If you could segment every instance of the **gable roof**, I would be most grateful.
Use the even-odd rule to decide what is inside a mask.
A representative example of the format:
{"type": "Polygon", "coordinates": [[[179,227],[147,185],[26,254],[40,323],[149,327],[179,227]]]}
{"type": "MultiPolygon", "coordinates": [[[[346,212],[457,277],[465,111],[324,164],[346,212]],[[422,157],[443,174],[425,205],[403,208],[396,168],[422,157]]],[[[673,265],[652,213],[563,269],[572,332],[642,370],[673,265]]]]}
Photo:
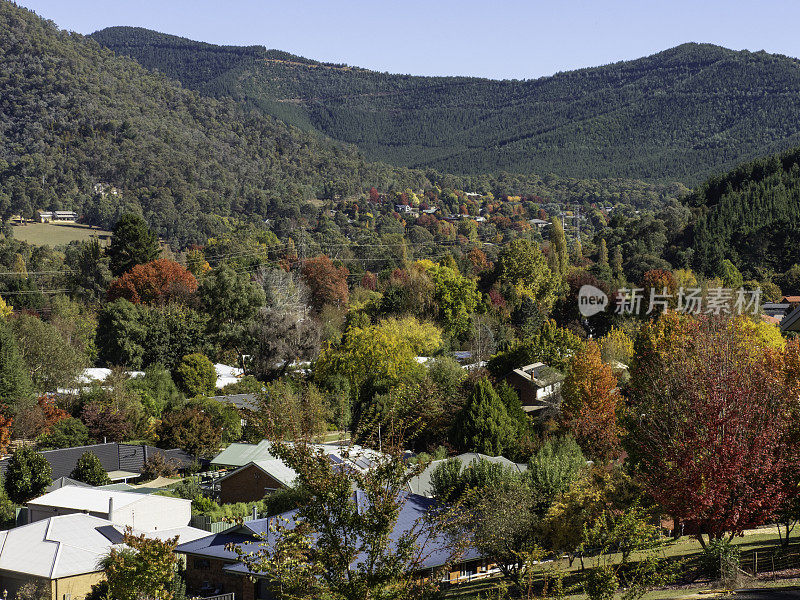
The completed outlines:
{"type": "Polygon", "coordinates": [[[211,465],[217,466],[240,467],[254,461],[271,460],[277,458],[270,453],[271,443],[267,440],[263,440],[257,444],[237,443],[231,444],[211,461],[211,465]]]}
{"type": "MultiPolygon", "coordinates": [[[[100,571],[99,562],[113,547],[121,547],[122,531],[120,527],[113,525],[107,520],[84,514],[78,513],[52,517],[6,531],[0,531],[0,570],[14,572],[49,579],[55,579],[100,571]]],[[[183,540],[190,542],[207,534],[199,529],[184,527],[176,529],[144,534],[151,538],[166,539],[177,535],[183,540]]]]}
{"type": "Polygon", "coordinates": [[[210,397],[211,400],[228,403],[241,410],[257,410],[257,395],[252,393],[242,393],[240,394],[232,394],[210,397]]]}
{"type": "Polygon", "coordinates": [[[287,487],[291,486],[297,477],[297,473],[289,467],[280,459],[274,458],[275,459],[253,461],[227,474],[218,480],[219,483],[250,468],[255,468],[259,469],[266,474],[287,487]]]}
{"type": "Polygon", "coordinates": [[[60,477],[52,482],[52,484],[46,488],[45,492],[51,492],[66,486],[85,487],[94,487],[89,484],[66,477],[60,477]]]}
{"type": "MultiPolygon", "coordinates": [[[[296,521],[297,511],[293,510],[273,517],[245,522],[219,534],[213,534],[197,540],[180,545],[176,548],[176,552],[211,558],[221,559],[233,562],[222,570],[243,575],[257,575],[249,571],[245,565],[239,562],[235,552],[226,548],[229,544],[241,544],[245,551],[256,551],[263,542],[254,537],[258,534],[266,535],[265,542],[269,544],[274,543],[274,532],[271,531],[270,524],[276,521],[287,527],[296,521]]],[[[401,497],[401,505],[396,524],[389,537],[390,543],[397,542],[402,535],[423,524],[427,512],[436,505],[436,501],[415,494],[403,493],[401,497]]],[[[426,528],[421,535],[421,545],[427,549],[420,569],[434,568],[445,564],[449,557],[448,542],[444,536],[439,535],[426,528]]],[[[462,555],[461,560],[472,560],[480,557],[479,553],[471,547],[462,555]]],[[[358,490],[354,492],[355,500],[359,506],[365,506],[368,501],[364,493],[358,490]]],[[[365,557],[359,556],[354,563],[360,562],[365,557]]]]}

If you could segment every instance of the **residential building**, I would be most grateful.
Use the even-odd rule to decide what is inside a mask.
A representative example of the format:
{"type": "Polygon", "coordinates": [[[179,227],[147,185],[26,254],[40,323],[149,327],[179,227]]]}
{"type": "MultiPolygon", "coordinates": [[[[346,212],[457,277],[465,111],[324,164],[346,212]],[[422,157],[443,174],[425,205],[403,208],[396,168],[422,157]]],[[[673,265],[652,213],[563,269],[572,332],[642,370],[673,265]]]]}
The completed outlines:
{"type": "MultiPolygon", "coordinates": [[[[189,593],[207,595],[233,593],[236,600],[264,600],[271,598],[265,580],[256,573],[251,573],[231,548],[230,544],[241,545],[245,551],[258,551],[260,536],[270,536],[270,523],[274,521],[290,525],[296,517],[296,510],[274,517],[246,522],[232,527],[224,532],[210,535],[178,546],[177,551],[187,557],[185,576],[189,593]]],[[[434,500],[414,494],[406,494],[391,538],[396,540],[402,534],[422,525],[426,513],[436,504],[434,500]]],[[[421,577],[428,577],[436,569],[445,565],[450,557],[448,545],[444,538],[424,529],[419,543],[425,547],[425,555],[418,571],[421,577]]],[[[457,583],[487,576],[495,571],[486,566],[475,549],[468,549],[444,577],[446,582],[457,583]]],[[[367,502],[362,493],[357,491],[359,505],[367,502]]],[[[265,537],[268,543],[273,540],[269,537],[265,537]]]]}
{"type": "Polygon", "coordinates": [[[222,504],[257,501],[276,491],[290,487],[294,482],[297,476],[296,472],[285,465],[281,459],[274,459],[253,461],[228,474],[216,481],[217,499],[222,504]]]}
{"type": "MultiPolygon", "coordinates": [[[[91,591],[91,587],[105,578],[99,563],[113,548],[121,548],[125,526],[84,513],[74,513],[50,517],[6,531],[0,531],[0,588],[8,593],[8,597],[15,598],[20,587],[27,582],[37,583],[48,589],[50,600],[82,600],[91,591]]],[[[179,542],[185,543],[204,537],[207,532],[189,527],[181,527],[157,532],[134,530],[134,533],[160,539],[179,538],[179,542]]]]}
{"type": "MultiPolygon", "coordinates": [[[[69,477],[81,456],[86,452],[90,452],[96,455],[112,482],[123,482],[140,477],[145,462],[156,453],[161,453],[168,459],[175,461],[179,468],[186,468],[194,462],[194,457],[179,449],[165,450],[146,445],[123,444],[117,443],[105,443],[39,452],[50,464],[52,471],[52,478],[56,480],[62,477],[69,477]]],[[[5,473],[9,458],[0,460],[0,472],[5,473]]]]}
{"type": "Polygon", "coordinates": [[[529,413],[534,413],[538,416],[557,409],[560,404],[560,390],[564,377],[562,373],[543,363],[535,363],[515,369],[506,375],[505,379],[519,394],[521,403],[524,410],[529,413]]]}
{"type": "MultiPolygon", "coordinates": [[[[278,458],[271,453],[271,444],[266,439],[258,444],[232,444],[211,461],[211,465],[236,469],[231,472],[213,480],[210,491],[211,495],[221,503],[247,502],[259,500],[269,494],[292,485],[296,477],[296,473],[278,458]]],[[[338,467],[364,472],[372,468],[379,455],[376,451],[355,445],[351,446],[335,444],[316,444],[312,447],[325,456],[338,467]]]]}
{"type": "Polygon", "coordinates": [[[121,526],[129,526],[142,531],[156,531],[174,529],[187,526],[191,519],[191,500],[163,496],[122,492],[101,488],[65,486],[37,498],[27,503],[28,522],[32,523],[52,517],[73,514],[87,514],[121,526]]]}

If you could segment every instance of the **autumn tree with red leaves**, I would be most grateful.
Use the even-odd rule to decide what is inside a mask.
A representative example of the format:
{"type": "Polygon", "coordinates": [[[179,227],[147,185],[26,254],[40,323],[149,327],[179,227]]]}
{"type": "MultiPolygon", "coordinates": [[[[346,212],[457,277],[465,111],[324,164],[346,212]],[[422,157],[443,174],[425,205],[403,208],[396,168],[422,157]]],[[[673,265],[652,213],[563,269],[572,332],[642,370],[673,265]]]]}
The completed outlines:
{"type": "Polygon", "coordinates": [[[797,493],[796,486],[786,486],[786,473],[792,473],[796,482],[798,461],[797,444],[791,443],[790,410],[795,400],[780,367],[776,370],[772,351],[759,345],[757,339],[734,319],[710,318],[688,319],[669,316],[644,326],[645,343],[637,343],[638,356],[632,367],[629,430],[626,445],[639,480],[659,505],[705,545],[704,535],[716,540],[770,522],[789,495],[797,493]],[[667,335],[660,349],[652,345],[652,340],[664,337],[666,331],[667,335]],[[667,321],[668,327],[661,327],[661,320],[667,321]]]}
{"type": "Polygon", "coordinates": [[[571,360],[570,367],[562,387],[562,414],[565,424],[586,455],[595,460],[603,461],[619,457],[621,449],[620,437],[623,430],[617,420],[617,409],[621,399],[618,388],[618,382],[610,367],[602,361],[599,346],[593,341],[589,340],[571,360]]]}
{"type": "Polygon", "coordinates": [[[331,259],[326,254],[303,261],[302,275],[312,294],[312,304],[318,309],[327,304],[334,305],[348,303],[349,293],[347,279],[350,271],[345,267],[336,267],[331,259]]]}
{"type": "Polygon", "coordinates": [[[135,304],[148,303],[165,304],[172,301],[179,302],[185,302],[197,289],[198,283],[194,275],[181,265],[169,259],[161,259],[135,266],[129,271],[111,283],[108,290],[108,300],[112,301],[119,298],[123,298],[135,304]]]}

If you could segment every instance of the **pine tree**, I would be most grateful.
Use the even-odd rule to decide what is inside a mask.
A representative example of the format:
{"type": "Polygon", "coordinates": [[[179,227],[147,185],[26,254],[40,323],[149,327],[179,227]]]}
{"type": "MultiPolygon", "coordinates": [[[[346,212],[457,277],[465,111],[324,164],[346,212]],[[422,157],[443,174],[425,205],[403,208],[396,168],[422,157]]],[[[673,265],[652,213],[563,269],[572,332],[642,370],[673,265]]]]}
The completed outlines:
{"type": "Polygon", "coordinates": [[[614,277],[617,281],[622,281],[624,277],[622,265],[623,261],[622,253],[620,247],[616,246],[614,249],[614,254],[611,263],[612,272],[614,277]]]}
{"type": "Polygon", "coordinates": [[[455,427],[455,444],[464,451],[470,451],[495,456],[501,455],[505,450],[514,447],[518,428],[508,413],[506,407],[488,379],[484,377],[477,382],[464,407],[458,417],[455,427]]]}
{"type": "Polygon", "coordinates": [[[565,233],[561,222],[557,217],[553,217],[552,222],[552,227],[550,239],[551,249],[551,254],[555,253],[555,257],[557,268],[557,272],[564,276],[568,270],[569,265],[567,245],[565,233]]]}
{"type": "Polygon", "coordinates": [[[28,371],[20,353],[15,339],[8,325],[4,322],[0,322],[0,403],[13,406],[31,397],[33,386],[28,371]]]}
{"type": "Polygon", "coordinates": [[[598,256],[598,264],[602,265],[609,266],[609,259],[607,246],[606,241],[603,237],[601,240],[598,256]]]}
{"type": "Polygon", "coordinates": [[[114,227],[112,240],[108,252],[110,259],[110,267],[114,277],[119,277],[136,265],[150,262],[158,258],[160,251],[158,238],[150,229],[142,216],[131,213],[126,213],[121,217],[114,227]]]}

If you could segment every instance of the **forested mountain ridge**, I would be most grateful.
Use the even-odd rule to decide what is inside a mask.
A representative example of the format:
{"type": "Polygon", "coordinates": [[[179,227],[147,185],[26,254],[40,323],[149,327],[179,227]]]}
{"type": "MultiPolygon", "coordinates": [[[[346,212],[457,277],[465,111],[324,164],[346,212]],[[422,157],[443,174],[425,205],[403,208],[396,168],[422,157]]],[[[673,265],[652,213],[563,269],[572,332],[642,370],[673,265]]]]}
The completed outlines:
{"type": "Polygon", "coordinates": [[[503,170],[522,173],[553,173],[575,177],[615,177],[680,180],[692,186],[741,162],[800,145],[800,64],[796,59],[762,52],[734,51],[708,44],[686,44],[640,59],[562,73],[533,80],[494,80],[466,77],[426,77],[390,74],[318,62],[257,46],[242,48],[206,44],[137,28],[113,27],[91,34],[98,42],[207,95],[231,97],[304,129],[315,129],[335,139],[359,145],[368,157],[406,166],[429,167],[452,173],[482,173],[503,170]]]}
{"type": "MultiPolygon", "coordinates": [[[[632,180],[580,180],[528,174],[500,174],[458,177],[367,162],[355,147],[303,131],[226,98],[217,100],[183,88],[178,82],[148,71],[129,58],[115,55],[90,38],[60,30],[57,26],[12,3],[0,0],[0,218],[18,213],[32,218],[37,210],[73,209],[88,223],[110,228],[125,210],[141,211],[158,234],[179,246],[203,241],[235,225],[234,220],[262,221],[280,214],[300,223],[304,201],[361,195],[372,188],[384,191],[440,187],[503,195],[536,195],[560,202],[625,202],[641,208],[681,196],[686,190],[679,185],[656,185],[632,180]]],[[[267,53],[275,60],[298,60],[280,53],[267,53]]],[[[205,61],[205,72],[214,73],[214,62],[205,61]]],[[[229,64],[242,49],[234,49],[229,64]]]]}
{"type": "Polygon", "coordinates": [[[298,130],[227,100],[219,101],[185,89],[161,75],[152,74],[132,60],[117,56],[89,38],[59,30],[55,25],[9,2],[0,1],[0,214],[5,217],[18,212],[31,216],[36,209],[76,209],[90,221],[110,227],[124,210],[139,207],[160,235],[180,243],[201,241],[218,230],[221,219],[228,216],[262,218],[324,193],[356,193],[373,186],[421,186],[426,182],[423,174],[366,162],[355,149],[298,130]],[[96,193],[97,182],[120,189],[122,202],[96,193]]]}
{"type": "Polygon", "coordinates": [[[685,200],[696,215],[682,237],[681,244],[691,258],[694,267],[700,272],[721,274],[723,261],[727,259],[747,276],[760,279],[785,272],[800,262],[800,147],[790,151],[759,159],[739,166],[726,174],[710,178],[685,200]]]}

